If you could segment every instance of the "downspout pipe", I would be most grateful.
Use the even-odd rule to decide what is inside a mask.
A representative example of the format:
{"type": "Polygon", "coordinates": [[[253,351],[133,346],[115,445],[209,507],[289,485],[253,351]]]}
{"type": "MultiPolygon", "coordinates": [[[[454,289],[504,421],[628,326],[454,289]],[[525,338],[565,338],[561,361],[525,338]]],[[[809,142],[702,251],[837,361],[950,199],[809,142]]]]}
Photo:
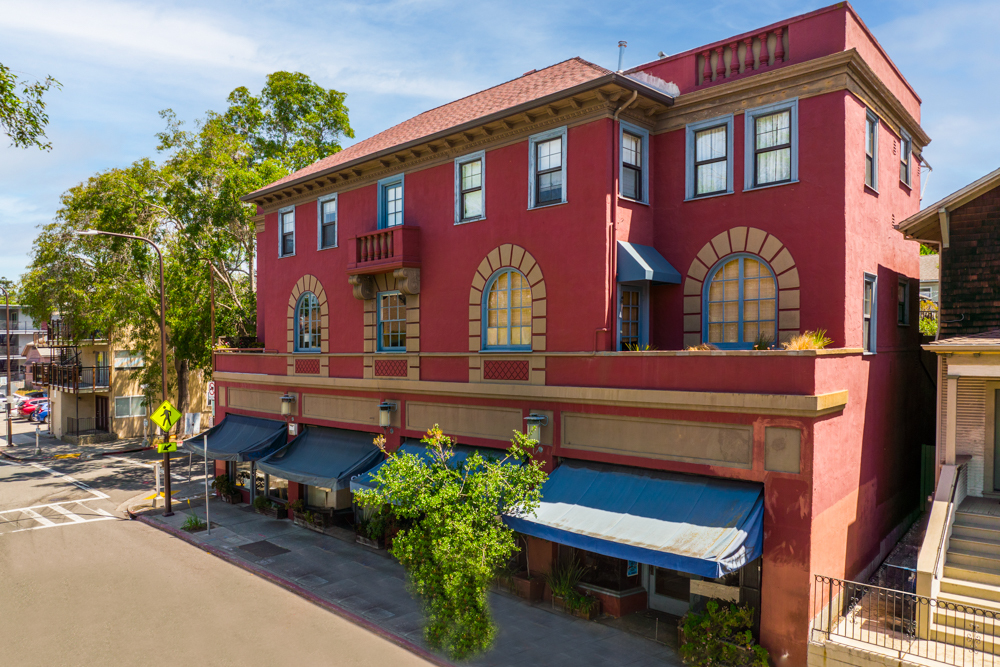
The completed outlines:
{"type": "MultiPolygon", "coordinates": [[[[634,103],[638,95],[638,90],[634,91],[629,99],[617,109],[612,119],[617,123],[621,112],[634,103]]],[[[617,130],[617,125],[615,129],[617,130]]]]}
{"type": "Polygon", "coordinates": [[[613,116],[612,153],[614,157],[612,182],[613,186],[611,214],[611,236],[609,245],[611,272],[611,292],[613,303],[611,311],[612,321],[609,331],[612,338],[610,344],[612,349],[616,349],[618,308],[617,271],[617,224],[618,216],[619,168],[620,152],[619,139],[620,133],[619,114],[636,101],[639,92],[635,90],[627,101],[618,107],[613,116]]]}

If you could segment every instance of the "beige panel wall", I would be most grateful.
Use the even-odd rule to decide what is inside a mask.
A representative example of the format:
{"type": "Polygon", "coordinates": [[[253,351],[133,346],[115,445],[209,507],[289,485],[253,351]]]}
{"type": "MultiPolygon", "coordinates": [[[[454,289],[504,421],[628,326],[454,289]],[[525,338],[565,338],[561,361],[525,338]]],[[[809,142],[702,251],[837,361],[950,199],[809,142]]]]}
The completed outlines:
{"type": "Polygon", "coordinates": [[[986,378],[959,377],[957,386],[956,435],[956,456],[971,455],[968,467],[968,495],[981,496],[984,488],[984,472],[986,432],[986,378]]]}
{"type": "MultiPolygon", "coordinates": [[[[302,414],[305,419],[319,419],[360,424],[377,427],[379,423],[379,414],[378,401],[372,398],[365,398],[312,394],[302,394],[302,414]]],[[[230,390],[232,401],[232,394],[234,390],[230,390]]]]}
{"type": "Polygon", "coordinates": [[[446,434],[453,436],[461,436],[509,441],[513,438],[513,430],[523,431],[524,427],[522,410],[513,408],[501,408],[414,402],[406,402],[406,428],[423,432],[432,427],[436,422],[446,434]]]}
{"type": "Polygon", "coordinates": [[[238,388],[229,388],[229,408],[242,409],[265,413],[280,414],[281,392],[271,392],[238,388]]]}
{"type": "Polygon", "coordinates": [[[562,413],[562,446],[566,448],[625,455],[744,468],[752,467],[752,430],[751,426],[685,422],[575,413],[562,413]]]}

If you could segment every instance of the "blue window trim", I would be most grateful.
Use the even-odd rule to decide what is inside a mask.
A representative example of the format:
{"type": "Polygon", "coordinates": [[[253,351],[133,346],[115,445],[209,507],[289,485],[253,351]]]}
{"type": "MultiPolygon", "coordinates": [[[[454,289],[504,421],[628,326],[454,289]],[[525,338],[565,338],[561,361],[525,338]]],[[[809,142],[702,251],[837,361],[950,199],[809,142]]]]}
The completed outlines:
{"type": "MultiPolygon", "coordinates": [[[[377,293],[376,298],[376,348],[378,352],[406,352],[406,345],[400,346],[395,346],[389,347],[383,346],[382,339],[382,325],[383,321],[381,316],[382,312],[381,303],[383,297],[395,294],[401,295],[400,290],[391,290],[377,293]]],[[[404,326],[404,341],[405,339],[405,334],[406,318],[404,305],[404,316],[403,320],[404,326]]]]}
{"type": "Polygon", "coordinates": [[[480,151],[469,154],[459,157],[454,160],[454,187],[455,225],[464,224],[484,220],[486,217],[486,200],[485,193],[486,187],[485,162],[485,151],[480,151]],[[461,165],[477,160],[481,161],[481,178],[482,185],[481,189],[483,201],[482,215],[463,219],[461,215],[461,165]]]}
{"type": "MultiPolygon", "coordinates": [[[[777,342],[778,324],[778,288],[776,275],[774,270],[769,263],[760,256],[749,253],[733,253],[718,260],[709,270],[704,284],[702,298],[702,342],[708,342],[709,330],[709,296],[712,280],[725,264],[735,259],[749,258],[760,263],[770,271],[772,278],[775,282],[775,342],[777,342]]],[[[739,306],[739,324],[738,335],[742,339],[743,331],[744,300],[742,287],[744,278],[743,271],[743,261],[739,266],[739,285],[740,289],[739,306]]],[[[721,349],[752,349],[756,341],[745,342],[739,343],[730,343],[714,342],[710,343],[721,349]]]]}
{"type": "Polygon", "coordinates": [[[317,353],[321,351],[321,346],[311,347],[300,347],[299,343],[300,337],[300,309],[305,299],[310,296],[317,300],[316,318],[317,328],[321,330],[319,326],[320,321],[320,317],[318,305],[318,299],[313,292],[306,291],[300,296],[296,303],[294,314],[294,352],[298,352],[317,353]]]}
{"type": "Polygon", "coordinates": [[[335,248],[339,246],[339,204],[337,200],[337,193],[317,198],[317,249],[321,250],[335,248]],[[334,230],[334,241],[333,245],[327,246],[322,246],[323,214],[323,205],[331,201],[334,202],[335,215],[334,230]]]}
{"type": "MultiPolygon", "coordinates": [[[[481,308],[481,325],[480,329],[481,345],[481,352],[518,352],[531,351],[532,347],[530,343],[526,345],[499,345],[491,346],[487,344],[488,314],[489,293],[498,278],[505,273],[516,273],[522,276],[525,285],[529,285],[525,275],[516,269],[509,267],[505,267],[495,272],[486,283],[483,293],[481,308]]],[[[511,305],[508,300],[508,325],[508,341],[510,338],[509,331],[511,324],[510,311],[511,305]]],[[[529,309],[533,316],[533,309],[529,309]]],[[[531,326],[533,336],[533,322],[531,326]]],[[[528,289],[530,295],[530,285],[528,289]]]]}
{"type": "Polygon", "coordinates": [[[871,184],[865,183],[865,186],[877,193],[879,184],[878,174],[879,156],[878,146],[879,142],[880,120],[878,116],[869,109],[866,112],[865,135],[865,141],[867,141],[868,123],[871,122],[874,124],[872,161],[873,167],[871,184]]]}
{"type": "Polygon", "coordinates": [[[902,157],[904,144],[909,146],[909,150],[906,151],[907,179],[905,180],[901,178],[900,181],[901,182],[908,187],[912,188],[912,170],[913,166],[912,151],[912,138],[906,131],[901,129],[900,132],[900,157],[902,157]]]}
{"type": "Polygon", "coordinates": [[[619,169],[619,191],[618,196],[628,201],[634,201],[645,204],[649,204],[649,189],[648,185],[650,168],[649,141],[649,134],[647,130],[623,121],[619,121],[619,149],[618,153],[619,169]],[[642,162],[641,166],[642,172],[641,199],[634,199],[624,196],[621,192],[621,185],[624,175],[623,144],[625,131],[641,138],[642,162]]]}
{"type": "Polygon", "coordinates": [[[295,206],[290,206],[279,209],[278,214],[278,226],[279,244],[278,242],[279,258],[295,256],[296,243],[295,206]],[[283,253],[284,217],[288,213],[292,213],[292,252],[288,253],[283,253]]]}
{"type": "Polygon", "coordinates": [[[734,193],[734,118],[732,114],[728,114],[686,125],[685,134],[685,201],[697,200],[730,194],[734,193]],[[725,191],[716,193],[701,195],[695,195],[696,178],[695,171],[695,134],[702,130],[721,126],[726,125],[727,131],[727,187],[725,191]]]}
{"type": "Polygon", "coordinates": [[[639,346],[642,347],[648,344],[648,319],[648,284],[647,280],[642,282],[631,282],[617,283],[617,321],[615,347],[615,351],[621,351],[621,307],[622,295],[625,289],[638,290],[640,296],[639,329],[639,346]]]}
{"type": "Polygon", "coordinates": [[[529,167],[528,174],[529,180],[528,184],[529,188],[528,209],[543,208],[568,202],[568,186],[567,175],[568,153],[567,127],[563,126],[544,132],[529,137],[529,167]],[[536,144],[546,141],[557,137],[562,137],[562,161],[561,166],[562,188],[562,201],[539,205],[535,204],[536,152],[536,144]]]}
{"type": "Polygon", "coordinates": [[[898,315],[898,292],[897,295],[897,326],[910,326],[910,282],[909,278],[900,275],[897,280],[898,286],[903,288],[904,292],[904,300],[903,319],[900,319],[898,315]]]}
{"type": "Polygon", "coordinates": [[[401,217],[403,221],[400,225],[405,224],[405,191],[404,174],[399,174],[379,180],[377,185],[378,197],[378,229],[387,229],[386,220],[385,191],[388,187],[398,183],[401,188],[401,200],[403,203],[403,208],[401,217]]]}
{"type": "Polygon", "coordinates": [[[799,148],[798,133],[798,97],[777,103],[759,107],[745,111],[744,146],[744,191],[756,190],[798,183],[799,148]],[[777,183],[771,183],[754,186],[755,168],[755,119],[759,116],[771,114],[786,109],[790,110],[791,148],[791,169],[790,180],[777,183]]]}
{"type": "MultiPolygon", "coordinates": [[[[872,284],[872,302],[871,323],[870,327],[871,335],[871,350],[866,345],[863,339],[862,343],[865,355],[877,353],[878,295],[878,282],[877,275],[865,272],[863,285],[872,284]]],[[[864,288],[862,294],[862,320],[864,317],[864,288]]],[[[862,325],[862,335],[864,330],[862,325]]]]}

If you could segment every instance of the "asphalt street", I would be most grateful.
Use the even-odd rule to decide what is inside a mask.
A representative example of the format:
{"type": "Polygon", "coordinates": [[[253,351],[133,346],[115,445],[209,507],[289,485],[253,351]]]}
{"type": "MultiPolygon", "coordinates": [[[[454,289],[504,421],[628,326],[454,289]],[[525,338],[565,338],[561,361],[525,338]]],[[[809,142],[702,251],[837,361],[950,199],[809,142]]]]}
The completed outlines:
{"type": "MultiPolygon", "coordinates": [[[[5,665],[71,665],[160,666],[224,664],[410,665],[429,664],[413,654],[258,577],[139,522],[120,518],[119,505],[143,492],[152,493],[154,452],[84,460],[78,457],[18,463],[0,458],[0,661],[5,665]]],[[[16,453],[22,457],[34,448],[34,427],[16,422],[16,453]]],[[[175,481],[187,480],[187,456],[175,460],[175,481]]],[[[66,449],[50,441],[42,450],[66,449]]],[[[199,479],[199,466],[195,465],[191,477],[199,479]]]]}

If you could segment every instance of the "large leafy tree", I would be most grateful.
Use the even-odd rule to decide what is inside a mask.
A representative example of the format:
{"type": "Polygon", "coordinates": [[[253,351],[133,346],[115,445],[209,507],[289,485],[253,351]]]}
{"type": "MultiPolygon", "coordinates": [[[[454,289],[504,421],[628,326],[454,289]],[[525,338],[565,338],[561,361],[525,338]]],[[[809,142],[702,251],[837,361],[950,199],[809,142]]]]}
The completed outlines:
{"type": "Polygon", "coordinates": [[[55,311],[72,324],[76,336],[96,329],[129,340],[148,360],[142,372],[152,394],[159,385],[159,274],[154,250],[145,243],[118,238],[75,236],[74,231],[91,229],[144,236],[159,244],[164,256],[170,374],[182,409],[187,406],[188,372],[211,369],[209,289],[214,281],[218,336],[248,337],[256,332],[254,207],[239,198],[287,174],[301,156],[336,153],[341,136],[352,136],[342,92],[324,90],[303,75],[280,72],[270,75],[262,93],[255,97],[240,87],[229,96],[229,106],[224,113],[210,112],[189,131],[171,110],[161,112],[167,127],[158,135],[160,162],[147,157],[130,165],[101,172],[65,193],[56,220],[43,227],[34,243],[31,265],[22,280],[24,300],[36,319],[46,319],[55,311]],[[291,90],[279,83],[290,78],[298,83],[291,90]],[[277,140],[275,127],[280,126],[285,140],[277,140]],[[306,115],[296,121],[296,108],[306,115]],[[279,115],[269,111],[277,106],[283,110],[279,115]],[[280,123],[267,118],[280,115],[280,123]]]}
{"type": "Polygon", "coordinates": [[[35,146],[44,150],[51,150],[51,143],[46,141],[45,132],[48,120],[44,95],[52,86],[61,87],[60,83],[49,76],[43,81],[32,82],[19,79],[10,68],[0,63],[0,128],[11,140],[14,146],[24,148],[35,146]]]}
{"type": "MultiPolygon", "coordinates": [[[[371,509],[388,505],[404,526],[393,538],[391,552],[406,569],[411,590],[421,599],[427,616],[425,638],[432,647],[444,649],[451,657],[461,659],[490,648],[497,635],[488,604],[488,590],[498,571],[518,549],[513,531],[501,520],[504,514],[521,515],[534,511],[540,500],[540,489],[547,477],[540,462],[531,457],[537,442],[515,431],[509,450],[501,456],[485,458],[474,452],[460,465],[455,465],[453,443],[436,424],[422,441],[428,446],[428,458],[407,453],[390,455],[374,476],[374,488],[356,493],[358,503],[371,509]]],[[[385,442],[381,435],[375,443],[384,450],[385,442]]]]}

